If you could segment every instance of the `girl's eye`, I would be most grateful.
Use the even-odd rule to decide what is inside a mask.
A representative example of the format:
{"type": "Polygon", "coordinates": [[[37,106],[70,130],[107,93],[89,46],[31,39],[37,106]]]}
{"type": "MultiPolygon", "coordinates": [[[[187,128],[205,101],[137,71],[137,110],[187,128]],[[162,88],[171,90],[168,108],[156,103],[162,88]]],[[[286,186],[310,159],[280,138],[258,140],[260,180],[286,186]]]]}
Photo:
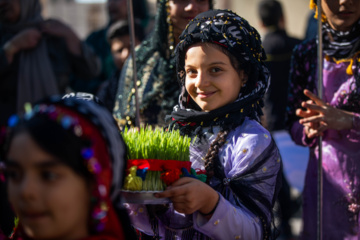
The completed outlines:
{"type": "Polygon", "coordinates": [[[22,175],[20,170],[16,169],[6,169],[6,177],[11,181],[15,182],[20,180],[22,175]]]}
{"type": "Polygon", "coordinates": [[[211,68],[210,72],[212,73],[216,73],[221,71],[221,69],[217,67],[213,67],[215,68],[211,68]]]}
{"type": "Polygon", "coordinates": [[[56,174],[56,173],[52,171],[45,170],[41,172],[41,178],[45,181],[53,181],[57,179],[58,178],[58,174],[56,174]]]}
{"type": "Polygon", "coordinates": [[[196,71],[192,69],[187,69],[186,71],[186,75],[191,75],[189,76],[196,74],[196,71]]]}

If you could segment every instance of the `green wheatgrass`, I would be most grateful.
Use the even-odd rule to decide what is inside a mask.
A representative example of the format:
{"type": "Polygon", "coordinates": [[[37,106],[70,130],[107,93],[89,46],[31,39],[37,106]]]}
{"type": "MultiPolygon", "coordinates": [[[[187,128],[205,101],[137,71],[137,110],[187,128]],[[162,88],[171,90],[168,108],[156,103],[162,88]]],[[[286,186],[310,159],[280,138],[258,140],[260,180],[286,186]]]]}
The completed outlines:
{"type": "MultiPolygon", "coordinates": [[[[168,160],[189,161],[189,157],[190,155],[189,150],[191,139],[186,136],[181,136],[179,131],[177,130],[168,131],[161,128],[142,127],[138,130],[126,128],[123,133],[123,137],[125,142],[128,147],[128,151],[127,155],[128,159],[151,159],[168,160]]],[[[161,172],[157,171],[148,171],[142,185],[142,191],[161,191],[167,187],[160,178],[161,172]]]]}

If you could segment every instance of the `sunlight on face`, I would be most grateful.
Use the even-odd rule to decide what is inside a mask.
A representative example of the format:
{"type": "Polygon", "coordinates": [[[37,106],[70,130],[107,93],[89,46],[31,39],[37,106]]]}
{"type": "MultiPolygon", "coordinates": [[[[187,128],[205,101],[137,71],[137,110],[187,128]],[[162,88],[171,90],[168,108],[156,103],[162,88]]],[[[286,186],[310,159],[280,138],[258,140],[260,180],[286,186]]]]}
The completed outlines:
{"type": "Polygon", "coordinates": [[[328,22],[332,28],[338,31],[347,31],[351,30],[352,26],[359,20],[360,16],[360,0],[322,0],[322,8],[326,17],[328,22]]]}
{"type": "Polygon", "coordinates": [[[53,156],[42,150],[27,132],[21,132],[13,138],[8,155],[7,169],[8,171],[8,187],[9,199],[27,235],[35,239],[74,239],[86,237],[88,234],[88,223],[90,208],[90,189],[84,178],[75,173],[71,168],[63,164],[53,156]]]}
{"type": "Polygon", "coordinates": [[[233,67],[228,56],[221,51],[210,44],[199,43],[190,47],[187,52],[185,58],[185,73],[186,71],[185,86],[187,91],[191,97],[203,111],[211,111],[233,102],[237,99],[241,88],[244,82],[245,75],[243,70],[241,70],[240,75],[233,67]]]}

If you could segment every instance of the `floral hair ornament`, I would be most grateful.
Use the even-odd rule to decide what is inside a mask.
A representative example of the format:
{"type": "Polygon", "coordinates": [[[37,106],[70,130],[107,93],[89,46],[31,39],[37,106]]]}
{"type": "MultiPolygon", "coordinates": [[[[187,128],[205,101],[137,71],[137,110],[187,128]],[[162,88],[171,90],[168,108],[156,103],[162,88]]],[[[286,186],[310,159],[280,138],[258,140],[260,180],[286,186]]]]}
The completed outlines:
{"type": "MultiPolygon", "coordinates": [[[[109,194],[110,184],[102,175],[107,175],[111,176],[111,166],[102,167],[105,164],[100,162],[98,156],[106,156],[106,151],[102,151],[107,149],[105,143],[99,139],[101,139],[101,135],[92,124],[78,113],[75,112],[66,107],[55,104],[37,104],[32,109],[31,103],[26,103],[25,108],[24,121],[30,121],[33,117],[41,115],[45,117],[61,126],[65,130],[84,140],[88,145],[83,147],[80,153],[89,172],[94,176],[97,187],[94,188],[92,194],[92,211],[91,215],[93,220],[94,228],[97,232],[103,231],[106,223],[110,202],[109,194]],[[98,147],[101,142],[102,147],[98,147]]],[[[14,115],[9,118],[8,123],[9,127],[14,127],[19,123],[20,119],[17,115],[14,115]]]]}

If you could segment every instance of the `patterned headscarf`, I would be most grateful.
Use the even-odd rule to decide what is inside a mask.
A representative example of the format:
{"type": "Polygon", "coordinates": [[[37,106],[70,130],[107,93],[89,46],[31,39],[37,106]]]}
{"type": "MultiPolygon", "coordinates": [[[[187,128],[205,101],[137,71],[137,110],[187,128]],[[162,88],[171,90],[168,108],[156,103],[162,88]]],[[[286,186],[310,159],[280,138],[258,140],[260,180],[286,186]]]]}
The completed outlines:
{"type": "Polygon", "coordinates": [[[270,83],[270,76],[269,71],[264,63],[266,56],[263,48],[261,44],[260,36],[255,28],[249,25],[247,21],[229,10],[213,10],[199,14],[190,22],[180,37],[180,42],[177,47],[176,51],[178,78],[182,87],[182,91],[179,100],[179,106],[176,106],[171,116],[173,121],[178,122],[187,122],[186,126],[194,127],[199,126],[209,126],[218,125],[222,127],[236,126],[242,123],[246,116],[256,120],[262,115],[263,97],[270,83]],[[213,43],[225,48],[232,55],[236,58],[239,64],[239,70],[244,70],[248,77],[246,84],[241,90],[237,99],[232,103],[209,112],[202,112],[191,99],[185,88],[185,55],[190,46],[199,42],[208,43],[213,43]]]}
{"type": "MultiPolygon", "coordinates": [[[[179,87],[176,82],[175,59],[174,57],[175,41],[173,33],[173,28],[170,17],[170,13],[169,0],[157,0],[157,10],[153,32],[144,40],[136,51],[136,61],[138,85],[138,95],[140,106],[140,111],[145,118],[146,123],[153,124],[157,124],[158,117],[163,110],[166,114],[170,113],[173,107],[177,102],[177,97],[179,93],[179,87]]],[[[117,119],[120,119],[120,125],[133,125],[135,122],[135,92],[133,80],[133,74],[132,63],[129,57],[121,74],[121,78],[115,100],[114,115],[117,119]]],[[[209,8],[212,9],[212,0],[209,0],[209,8]]]]}
{"type": "MultiPolygon", "coordinates": [[[[89,239],[97,239],[97,238],[113,240],[118,239],[124,239],[124,235],[123,222],[118,219],[119,215],[123,210],[120,206],[119,192],[122,187],[124,175],[126,158],[126,148],[115,121],[106,108],[100,106],[93,101],[85,99],[82,97],[68,95],[63,99],[60,97],[52,97],[35,105],[32,111],[26,113],[23,120],[25,123],[35,118],[39,118],[54,122],[66,131],[78,138],[83,146],[79,153],[72,153],[79,156],[80,162],[74,163],[68,163],[73,167],[75,171],[85,172],[86,176],[90,176],[94,181],[95,186],[92,192],[91,219],[91,224],[90,229],[93,233],[89,239]]],[[[10,119],[10,125],[17,126],[16,115],[10,119]]]]}

